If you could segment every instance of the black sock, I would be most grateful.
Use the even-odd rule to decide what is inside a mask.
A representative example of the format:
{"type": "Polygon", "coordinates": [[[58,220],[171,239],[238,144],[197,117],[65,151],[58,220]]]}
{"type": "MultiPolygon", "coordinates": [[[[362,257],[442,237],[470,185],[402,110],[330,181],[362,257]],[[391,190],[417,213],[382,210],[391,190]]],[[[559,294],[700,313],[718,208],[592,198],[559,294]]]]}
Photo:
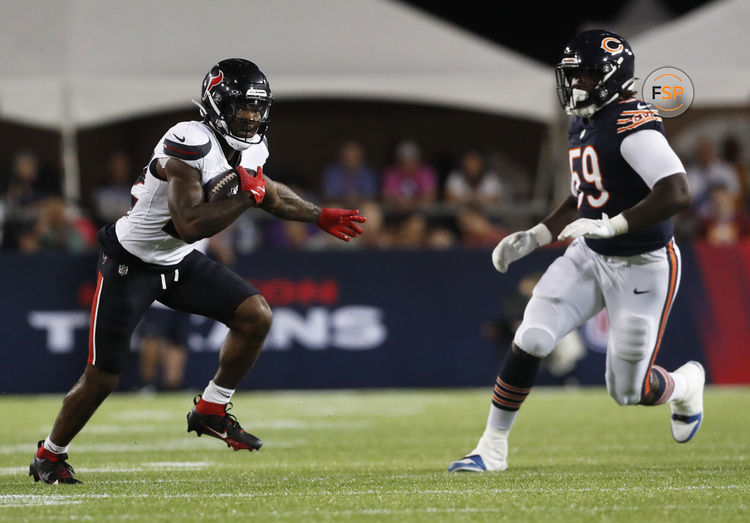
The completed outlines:
{"type": "Polygon", "coordinates": [[[517,411],[533,387],[541,360],[526,353],[514,347],[506,356],[499,369],[491,403],[499,409],[509,411],[517,411]]]}

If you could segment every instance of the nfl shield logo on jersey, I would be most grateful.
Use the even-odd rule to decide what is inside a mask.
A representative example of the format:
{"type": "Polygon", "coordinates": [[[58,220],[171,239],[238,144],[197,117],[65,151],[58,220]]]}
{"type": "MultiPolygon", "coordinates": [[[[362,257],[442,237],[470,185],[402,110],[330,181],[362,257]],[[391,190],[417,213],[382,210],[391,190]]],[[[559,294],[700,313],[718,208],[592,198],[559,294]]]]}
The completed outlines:
{"type": "Polygon", "coordinates": [[[128,272],[128,266],[123,264],[120,264],[118,267],[118,272],[120,276],[126,276],[128,272]]]}

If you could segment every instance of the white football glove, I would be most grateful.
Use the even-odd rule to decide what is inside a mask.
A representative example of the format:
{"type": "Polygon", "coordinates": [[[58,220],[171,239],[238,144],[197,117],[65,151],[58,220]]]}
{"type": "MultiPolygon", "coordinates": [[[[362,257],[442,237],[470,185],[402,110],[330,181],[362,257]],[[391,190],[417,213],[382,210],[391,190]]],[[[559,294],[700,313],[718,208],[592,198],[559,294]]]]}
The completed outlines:
{"type": "Polygon", "coordinates": [[[547,244],[551,241],[551,234],[548,228],[542,222],[531,229],[524,231],[519,231],[511,234],[502,239],[494,249],[492,253],[492,261],[494,266],[499,272],[504,273],[508,270],[509,264],[527,255],[540,246],[547,244]]]}
{"type": "Polygon", "coordinates": [[[601,219],[595,219],[581,218],[572,222],[565,227],[558,236],[558,240],[574,239],[582,236],[586,238],[597,239],[601,239],[610,238],[628,231],[628,223],[621,213],[611,219],[604,212],[601,219]]]}

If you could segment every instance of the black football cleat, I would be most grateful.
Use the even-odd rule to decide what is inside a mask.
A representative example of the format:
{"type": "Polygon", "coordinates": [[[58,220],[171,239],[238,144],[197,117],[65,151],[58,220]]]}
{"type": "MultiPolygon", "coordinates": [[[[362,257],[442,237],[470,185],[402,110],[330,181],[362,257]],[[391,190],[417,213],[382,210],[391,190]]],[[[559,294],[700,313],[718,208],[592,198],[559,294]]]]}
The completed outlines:
{"type": "MultiPolygon", "coordinates": [[[[66,462],[69,456],[65,453],[60,455],[60,459],[55,461],[35,456],[30,465],[29,471],[29,475],[32,476],[35,482],[41,481],[46,484],[76,484],[83,483],[75,478],[73,467],[66,462]]],[[[42,446],[44,442],[39,440],[38,448],[42,446]]]]}
{"type": "MultiPolygon", "coordinates": [[[[199,438],[203,433],[223,441],[230,447],[234,448],[235,451],[246,449],[250,451],[258,450],[262,447],[263,443],[260,439],[249,433],[245,432],[237,421],[235,416],[227,412],[232,406],[231,402],[225,406],[225,415],[202,415],[198,413],[195,407],[187,414],[188,432],[195,431],[199,438]]],[[[194,404],[197,404],[201,396],[197,395],[194,399],[194,404]]]]}

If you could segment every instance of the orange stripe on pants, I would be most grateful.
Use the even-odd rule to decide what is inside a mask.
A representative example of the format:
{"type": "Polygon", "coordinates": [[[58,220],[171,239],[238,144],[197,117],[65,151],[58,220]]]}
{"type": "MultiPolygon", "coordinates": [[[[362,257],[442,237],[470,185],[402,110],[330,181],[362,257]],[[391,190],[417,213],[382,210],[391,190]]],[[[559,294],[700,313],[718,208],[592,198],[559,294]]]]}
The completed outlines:
{"type": "Polygon", "coordinates": [[[650,391],[650,378],[651,370],[656,358],[661,342],[668,317],[676,291],[679,266],[675,251],[673,242],[671,240],[667,247],[667,254],[670,271],[670,278],[668,290],[660,320],[658,333],[654,349],[647,370],[642,388],[642,395],[647,395],[650,391]]]}

